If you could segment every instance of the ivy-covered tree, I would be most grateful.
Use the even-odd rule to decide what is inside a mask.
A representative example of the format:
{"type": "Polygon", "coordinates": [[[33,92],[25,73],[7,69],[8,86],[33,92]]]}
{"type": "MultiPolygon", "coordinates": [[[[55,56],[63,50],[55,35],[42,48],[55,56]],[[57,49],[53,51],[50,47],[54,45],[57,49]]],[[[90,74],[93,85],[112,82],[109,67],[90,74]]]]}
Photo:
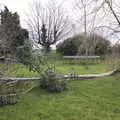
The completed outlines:
{"type": "Polygon", "coordinates": [[[38,43],[42,45],[44,48],[46,53],[48,53],[50,50],[51,40],[50,42],[47,38],[47,30],[45,24],[43,24],[41,30],[41,39],[39,39],[38,43]]]}

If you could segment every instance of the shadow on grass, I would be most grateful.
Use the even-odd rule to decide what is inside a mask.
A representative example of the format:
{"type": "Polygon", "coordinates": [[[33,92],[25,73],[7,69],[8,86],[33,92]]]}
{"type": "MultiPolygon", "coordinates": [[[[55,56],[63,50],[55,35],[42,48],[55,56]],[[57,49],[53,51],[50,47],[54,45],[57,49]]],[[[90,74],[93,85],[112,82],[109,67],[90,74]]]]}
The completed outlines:
{"type": "Polygon", "coordinates": [[[42,89],[39,85],[39,87],[33,88],[31,92],[30,93],[35,96],[40,96],[38,97],[43,96],[41,97],[52,96],[50,97],[54,96],[58,96],[58,97],[67,93],[69,90],[68,89],[70,88],[66,88],[63,92],[59,93],[55,92],[50,92],[46,89],[42,89]]]}

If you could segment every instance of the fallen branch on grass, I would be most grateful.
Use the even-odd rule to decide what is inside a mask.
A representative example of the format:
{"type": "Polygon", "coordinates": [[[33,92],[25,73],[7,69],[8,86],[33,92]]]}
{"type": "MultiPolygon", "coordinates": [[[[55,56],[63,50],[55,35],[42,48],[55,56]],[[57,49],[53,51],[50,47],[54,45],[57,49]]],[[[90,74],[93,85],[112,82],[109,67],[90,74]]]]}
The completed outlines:
{"type": "Polygon", "coordinates": [[[79,79],[79,78],[83,79],[81,78],[85,79],[92,78],[96,78],[101,77],[110,76],[116,73],[117,70],[114,70],[106,73],[98,74],[94,74],[80,75],[72,74],[68,75],[64,75],[64,79],[72,78],[76,78],[79,79]]]}
{"type": "MultiPolygon", "coordinates": [[[[106,73],[98,74],[93,74],[81,75],[71,74],[67,75],[63,75],[63,79],[74,78],[79,78],[77,79],[84,78],[84,79],[91,78],[96,78],[101,77],[110,76],[116,73],[118,70],[114,70],[106,73]]],[[[10,81],[8,82],[13,81],[37,81],[41,79],[39,78],[34,78],[36,77],[30,78],[12,78],[6,77],[8,78],[0,78],[0,81],[10,81]]]]}

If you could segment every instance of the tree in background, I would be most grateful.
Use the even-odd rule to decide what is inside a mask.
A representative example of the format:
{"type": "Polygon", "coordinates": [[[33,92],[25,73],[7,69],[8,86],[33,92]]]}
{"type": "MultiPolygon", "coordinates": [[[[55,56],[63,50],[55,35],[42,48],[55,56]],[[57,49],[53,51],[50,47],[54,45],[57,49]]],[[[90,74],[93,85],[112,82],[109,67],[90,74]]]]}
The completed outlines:
{"type": "Polygon", "coordinates": [[[64,12],[62,6],[55,1],[57,0],[53,0],[48,2],[49,4],[49,6],[46,5],[44,8],[39,1],[34,2],[30,7],[30,14],[28,16],[28,22],[29,28],[31,31],[32,39],[42,46],[45,49],[46,53],[50,51],[50,46],[61,40],[65,37],[67,36],[70,31],[69,26],[69,21],[67,16],[64,12]]]}
{"type": "Polygon", "coordinates": [[[89,34],[87,38],[89,43],[88,42],[89,49],[88,50],[90,55],[103,55],[107,54],[111,52],[111,45],[110,41],[107,40],[103,37],[97,34],[93,33],[91,34],[89,34]]]}
{"type": "Polygon", "coordinates": [[[113,54],[117,54],[117,56],[120,56],[120,43],[117,43],[113,45],[112,48],[112,52],[113,54]]]}
{"type": "Polygon", "coordinates": [[[24,45],[20,46],[17,48],[17,52],[15,53],[17,53],[17,57],[20,58],[21,62],[22,63],[28,66],[30,66],[30,65],[32,61],[33,51],[31,42],[29,40],[25,40],[24,45]]]}
{"type": "Polygon", "coordinates": [[[46,53],[50,51],[50,47],[51,43],[48,41],[47,40],[47,30],[45,24],[43,24],[41,30],[41,40],[38,41],[38,43],[42,45],[43,47],[44,45],[45,51],[46,53]]]}
{"type": "Polygon", "coordinates": [[[76,55],[77,51],[77,46],[73,40],[74,39],[68,39],[64,41],[63,42],[58,44],[57,46],[57,50],[56,51],[61,54],[65,56],[68,56],[66,55],[71,56],[72,56],[76,55]]]}
{"type": "MultiPolygon", "coordinates": [[[[81,34],[72,38],[70,38],[57,45],[57,52],[61,53],[63,55],[86,55],[86,49],[83,44],[84,44],[84,34],[81,34]]],[[[110,42],[101,36],[100,36],[96,34],[91,34],[86,37],[86,38],[88,42],[87,44],[89,49],[88,50],[88,55],[104,55],[108,53],[109,51],[110,53],[111,45],[110,47],[110,42]]]]}
{"type": "Polygon", "coordinates": [[[21,28],[20,23],[19,16],[16,12],[14,13],[10,12],[8,8],[5,6],[4,10],[0,12],[1,17],[0,32],[0,39],[2,44],[1,43],[0,48],[3,48],[2,46],[4,46],[4,48],[5,49],[1,52],[3,56],[6,56],[8,54],[11,56],[16,56],[17,47],[25,45],[24,44],[25,39],[28,39],[28,31],[24,29],[21,28]]]}

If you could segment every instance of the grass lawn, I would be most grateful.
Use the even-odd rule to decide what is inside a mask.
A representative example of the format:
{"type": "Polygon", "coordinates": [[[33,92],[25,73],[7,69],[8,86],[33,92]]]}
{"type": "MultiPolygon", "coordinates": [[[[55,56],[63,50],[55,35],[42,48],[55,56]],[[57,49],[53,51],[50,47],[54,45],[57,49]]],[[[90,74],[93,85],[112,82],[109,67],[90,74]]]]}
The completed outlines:
{"type": "Polygon", "coordinates": [[[109,77],[99,78],[94,79],[80,80],[70,81],[67,90],[61,93],[50,93],[39,88],[35,88],[30,92],[27,94],[23,95],[19,97],[19,101],[16,105],[3,107],[0,107],[0,120],[120,120],[120,79],[116,80],[114,75],[109,77]]]}
{"type": "Polygon", "coordinates": [[[3,63],[5,64],[1,63],[0,64],[0,71],[2,71],[3,72],[5,76],[14,77],[39,77],[40,76],[39,73],[31,71],[29,71],[29,68],[23,65],[18,63],[17,64],[15,63],[7,64],[3,63]]]}
{"type": "MultiPolygon", "coordinates": [[[[97,74],[107,72],[111,70],[110,66],[111,64],[111,62],[106,61],[102,61],[98,63],[88,65],[88,70],[85,65],[79,64],[67,64],[62,62],[64,61],[55,61],[53,64],[53,62],[49,64],[55,65],[57,70],[58,70],[59,73],[64,74],[69,74],[73,73],[78,74],[97,74]]],[[[16,63],[6,64],[0,63],[0,71],[2,70],[5,74],[5,76],[16,77],[38,77],[40,76],[39,73],[35,72],[29,71],[28,67],[25,66],[21,64],[16,63]]]]}
{"type": "Polygon", "coordinates": [[[108,60],[104,61],[101,61],[97,63],[90,64],[89,63],[88,68],[87,70],[86,65],[78,64],[68,64],[64,63],[61,61],[62,62],[58,61],[57,61],[54,63],[58,71],[59,71],[63,74],[68,74],[72,73],[81,74],[98,74],[110,71],[111,69],[110,64],[111,66],[111,61],[106,61],[108,60]]]}

